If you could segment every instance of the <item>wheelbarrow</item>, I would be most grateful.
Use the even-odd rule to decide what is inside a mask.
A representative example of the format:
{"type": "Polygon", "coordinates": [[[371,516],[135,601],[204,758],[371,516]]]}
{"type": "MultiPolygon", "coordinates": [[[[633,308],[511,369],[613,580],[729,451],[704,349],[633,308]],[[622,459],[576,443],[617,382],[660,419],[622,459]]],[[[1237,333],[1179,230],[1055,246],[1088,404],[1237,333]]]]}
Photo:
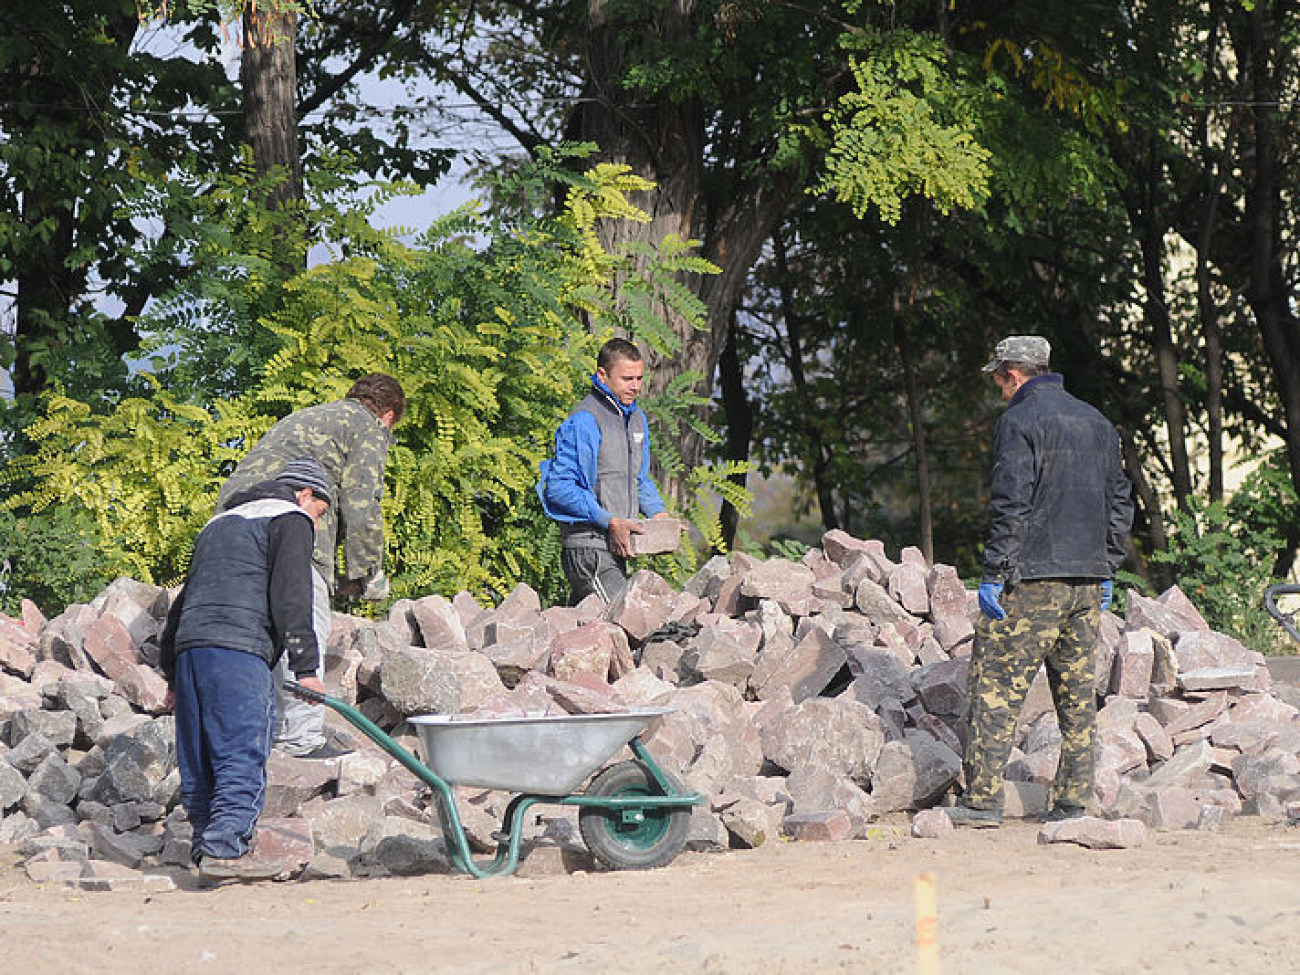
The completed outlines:
{"type": "Polygon", "coordinates": [[[644,707],[611,714],[555,715],[480,719],[446,715],[413,716],[407,719],[418,731],[423,763],[355,708],[290,680],[284,687],[300,698],[333,709],[432,789],[446,845],[454,867],[476,877],[511,875],[517,867],[526,812],[537,803],[576,806],[579,810],[579,831],[587,848],[598,861],[611,869],[650,869],[671,863],[686,845],[691,807],[705,801],[699,793],[687,792],[675,777],[659,768],[639,738],[651,721],[673,709],[644,707]],[[494,860],[484,865],[472,857],[453,791],[455,784],[512,792],[500,830],[493,834],[498,844],[494,860]],[[610,765],[592,777],[626,743],[636,758],[610,765]],[[585,791],[574,791],[590,778],[585,791]]]}

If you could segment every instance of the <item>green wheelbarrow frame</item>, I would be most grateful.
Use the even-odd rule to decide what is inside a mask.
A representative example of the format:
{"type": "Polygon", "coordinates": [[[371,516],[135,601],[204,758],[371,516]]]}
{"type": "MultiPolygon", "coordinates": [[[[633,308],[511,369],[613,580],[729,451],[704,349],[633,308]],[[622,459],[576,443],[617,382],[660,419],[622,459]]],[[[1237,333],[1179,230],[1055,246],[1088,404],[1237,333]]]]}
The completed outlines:
{"type": "Polygon", "coordinates": [[[289,680],[284,688],[302,699],[331,708],[433,790],[444,839],[454,868],[478,878],[511,875],[518,866],[523,827],[528,810],[534,805],[547,804],[579,807],[581,832],[591,852],[605,864],[616,868],[664,865],[676,856],[682,847],[664,850],[649,862],[625,861],[617,848],[611,849],[605,835],[623,835],[633,848],[658,842],[661,836],[658,815],[666,810],[677,837],[668,837],[669,844],[685,841],[685,820],[675,813],[689,813],[689,807],[704,803],[705,796],[685,790],[654,761],[637,734],[626,743],[637,761],[611,766],[593,778],[589,792],[556,796],[531,793],[516,793],[506,807],[501,830],[493,834],[499,844],[494,858],[487,864],[478,863],[472,855],[455,799],[452,783],[442,778],[354,707],[289,680]],[[644,781],[616,782],[629,777],[624,773],[609,777],[616,794],[597,795],[603,775],[638,764],[645,771],[644,781]]]}

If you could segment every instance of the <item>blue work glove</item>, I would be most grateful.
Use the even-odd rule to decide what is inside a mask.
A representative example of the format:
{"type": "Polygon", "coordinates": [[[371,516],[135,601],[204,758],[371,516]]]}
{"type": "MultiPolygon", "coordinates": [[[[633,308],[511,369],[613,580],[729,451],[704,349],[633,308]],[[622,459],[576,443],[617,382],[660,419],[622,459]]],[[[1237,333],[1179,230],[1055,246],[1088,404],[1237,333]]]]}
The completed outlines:
{"type": "Polygon", "coordinates": [[[1113,584],[1112,580],[1103,580],[1101,584],[1102,600],[1101,598],[1100,610],[1104,612],[1111,606],[1113,599],[1113,584]]]}
{"type": "Polygon", "coordinates": [[[978,595],[979,606],[984,615],[993,620],[1001,620],[1006,618],[1006,614],[1000,605],[999,601],[1003,591],[1003,585],[999,583],[983,583],[979,586],[978,595]]]}

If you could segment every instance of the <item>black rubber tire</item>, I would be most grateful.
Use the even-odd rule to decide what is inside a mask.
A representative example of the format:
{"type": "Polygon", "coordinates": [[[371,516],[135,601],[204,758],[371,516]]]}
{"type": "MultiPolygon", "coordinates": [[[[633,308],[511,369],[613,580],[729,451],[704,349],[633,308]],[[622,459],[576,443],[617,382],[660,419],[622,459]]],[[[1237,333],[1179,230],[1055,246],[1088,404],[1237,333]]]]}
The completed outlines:
{"type": "MultiPolygon", "coordinates": [[[[675,807],[653,807],[642,810],[644,816],[640,823],[625,823],[622,810],[588,806],[581,807],[579,817],[580,832],[587,848],[599,862],[614,870],[651,869],[669,864],[684,849],[689,829],[690,805],[675,807]]],[[[645,765],[638,761],[625,761],[609,767],[594,778],[584,794],[599,797],[662,795],[662,790],[645,765]]],[[[665,772],[665,777],[675,792],[684,792],[683,788],[673,776],[665,772]]]]}

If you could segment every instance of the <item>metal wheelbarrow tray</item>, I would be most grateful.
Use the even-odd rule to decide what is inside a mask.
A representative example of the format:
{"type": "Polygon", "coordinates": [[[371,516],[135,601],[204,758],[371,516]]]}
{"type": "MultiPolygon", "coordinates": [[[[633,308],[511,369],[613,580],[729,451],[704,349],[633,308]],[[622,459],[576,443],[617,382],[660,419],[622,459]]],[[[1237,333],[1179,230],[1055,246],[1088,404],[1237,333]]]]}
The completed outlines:
{"type": "Polygon", "coordinates": [[[620,713],[572,715],[532,715],[520,717],[472,719],[451,715],[420,715],[407,719],[418,731],[424,763],[437,775],[454,784],[558,797],[573,792],[607,761],[617,749],[645,730],[650,721],[671,709],[647,708],[620,713]]]}
{"type": "Polygon", "coordinates": [[[287,681],[286,688],[303,699],[332,708],[432,789],[450,859],[457,868],[478,877],[511,874],[517,866],[526,811],[536,803],[579,806],[579,829],[584,842],[595,858],[612,869],[646,869],[669,864],[685,846],[691,807],[705,801],[699,793],[687,792],[675,777],[660,769],[638,738],[651,721],[672,709],[642,708],[613,714],[557,715],[485,719],[443,715],[414,716],[407,720],[417,729],[424,764],[360,712],[341,701],[287,681]],[[473,786],[514,793],[505,812],[494,861],[483,866],[473,860],[455,802],[453,785],[473,786]],[[609,766],[593,777],[583,792],[574,791],[626,744],[636,758],[609,766]]]}

